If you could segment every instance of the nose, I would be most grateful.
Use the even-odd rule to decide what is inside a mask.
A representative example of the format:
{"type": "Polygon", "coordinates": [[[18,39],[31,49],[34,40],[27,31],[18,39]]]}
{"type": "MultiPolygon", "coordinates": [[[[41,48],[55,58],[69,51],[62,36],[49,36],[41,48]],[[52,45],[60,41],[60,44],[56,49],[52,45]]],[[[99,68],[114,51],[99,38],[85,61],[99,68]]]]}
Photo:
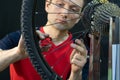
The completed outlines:
{"type": "Polygon", "coordinates": [[[69,9],[67,8],[63,8],[61,12],[61,16],[65,19],[67,19],[69,15],[69,9]]]}

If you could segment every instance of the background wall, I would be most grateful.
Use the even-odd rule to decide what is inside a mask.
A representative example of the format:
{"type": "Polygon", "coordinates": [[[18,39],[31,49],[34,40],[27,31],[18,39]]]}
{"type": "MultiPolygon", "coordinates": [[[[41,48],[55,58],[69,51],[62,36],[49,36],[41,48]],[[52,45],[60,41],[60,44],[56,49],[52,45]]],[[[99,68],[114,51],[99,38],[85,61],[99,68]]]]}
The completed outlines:
{"type": "Polygon", "coordinates": [[[14,30],[19,29],[19,27],[20,25],[19,26],[20,22],[19,24],[20,20],[19,21],[20,14],[20,10],[21,0],[11,0],[13,1],[9,0],[0,0],[0,39],[2,37],[7,33],[11,32],[12,31],[16,31],[14,30]]]}
{"type": "MultiPolygon", "coordinates": [[[[0,38],[1,38],[6,35],[6,34],[16,30],[19,29],[20,23],[19,24],[20,20],[19,21],[20,14],[20,10],[21,0],[0,0],[0,38]]],[[[7,69],[2,72],[0,72],[0,80],[10,80],[9,77],[9,66],[7,69]]]]}

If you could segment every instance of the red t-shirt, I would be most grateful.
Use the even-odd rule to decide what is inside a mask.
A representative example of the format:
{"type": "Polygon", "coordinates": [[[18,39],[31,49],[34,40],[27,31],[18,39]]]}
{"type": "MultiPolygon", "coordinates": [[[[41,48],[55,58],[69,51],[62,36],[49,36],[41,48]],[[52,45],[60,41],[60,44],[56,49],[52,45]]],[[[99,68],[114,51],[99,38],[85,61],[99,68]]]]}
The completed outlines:
{"type": "MultiPolygon", "coordinates": [[[[48,63],[59,76],[63,78],[63,80],[67,80],[68,75],[69,76],[71,64],[70,66],[70,55],[73,49],[73,48],[70,47],[70,45],[72,42],[72,36],[70,33],[69,36],[67,40],[60,44],[56,46],[49,38],[47,38],[44,40],[42,40],[40,45],[50,44],[52,45],[48,51],[47,52],[43,52],[43,54],[45,58],[48,63]]],[[[15,63],[10,65],[10,72],[11,80],[43,80],[40,77],[40,76],[36,71],[32,65],[29,59],[30,58],[26,58],[26,59],[18,61],[19,62],[15,62],[15,63]]],[[[44,31],[42,27],[40,30],[41,31],[44,33],[44,31]]]]}

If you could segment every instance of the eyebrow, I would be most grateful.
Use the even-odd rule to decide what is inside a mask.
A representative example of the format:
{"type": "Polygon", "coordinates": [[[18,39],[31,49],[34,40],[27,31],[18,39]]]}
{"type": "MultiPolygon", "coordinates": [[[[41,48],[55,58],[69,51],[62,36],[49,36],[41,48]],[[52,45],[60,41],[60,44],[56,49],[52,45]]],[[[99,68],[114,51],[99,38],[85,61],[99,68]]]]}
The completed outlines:
{"type": "MultiPolygon", "coordinates": [[[[77,6],[81,8],[82,8],[82,7],[71,0],[68,0],[77,6]]],[[[56,2],[62,1],[61,2],[66,1],[64,0],[56,0],[56,2]]]]}
{"type": "Polygon", "coordinates": [[[79,6],[75,5],[71,5],[71,7],[80,8],[79,6]]]}

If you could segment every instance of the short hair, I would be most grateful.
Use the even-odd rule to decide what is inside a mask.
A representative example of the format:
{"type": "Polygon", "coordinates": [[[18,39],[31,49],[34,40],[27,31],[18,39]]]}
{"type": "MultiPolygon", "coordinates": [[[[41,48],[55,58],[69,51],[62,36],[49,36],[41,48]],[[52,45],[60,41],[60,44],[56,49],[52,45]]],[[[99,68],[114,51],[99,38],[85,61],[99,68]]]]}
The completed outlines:
{"type": "MultiPolygon", "coordinates": [[[[85,4],[88,2],[89,2],[89,0],[87,1],[88,0],[83,0],[85,4]]],[[[45,0],[48,1],[51,3],[53,1],[51,0],[45,0]]]]}

